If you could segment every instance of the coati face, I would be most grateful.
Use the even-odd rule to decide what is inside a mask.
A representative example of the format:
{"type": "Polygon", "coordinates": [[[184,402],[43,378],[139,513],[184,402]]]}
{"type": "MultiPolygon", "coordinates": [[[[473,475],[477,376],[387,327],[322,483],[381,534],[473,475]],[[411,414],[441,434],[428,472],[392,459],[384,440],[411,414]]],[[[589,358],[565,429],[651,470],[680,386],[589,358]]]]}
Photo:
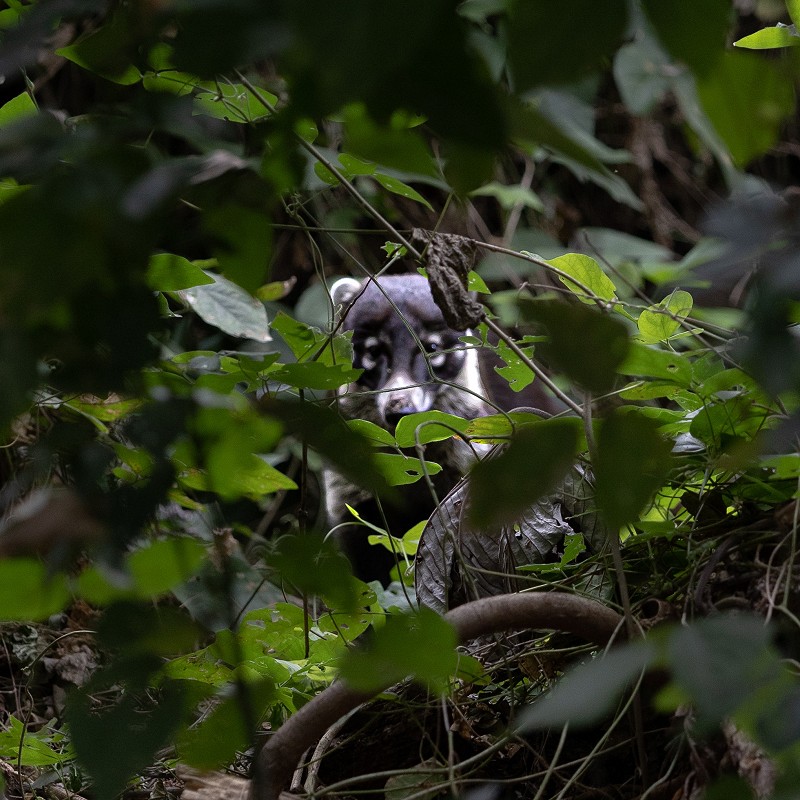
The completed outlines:
{"type": "Polygon", "coordinates": [[[478,399],[449,385],[458,384],[480,392],[480,380],[475,352],[466,349],[459,339],[462,334],[449,328],[432,298],[427,280],[418,274],[385,277],[363,284],[350,278],[336,283],[332,291],[334,303],[343,306],[344,318],[341,330],[353,332],[354,366],[365,370],[360,378],[341,393],[343,411],[349,416],[368,419],[392,431],[403,416],[435,408],[470,416],[482,406],[478,399]]]}

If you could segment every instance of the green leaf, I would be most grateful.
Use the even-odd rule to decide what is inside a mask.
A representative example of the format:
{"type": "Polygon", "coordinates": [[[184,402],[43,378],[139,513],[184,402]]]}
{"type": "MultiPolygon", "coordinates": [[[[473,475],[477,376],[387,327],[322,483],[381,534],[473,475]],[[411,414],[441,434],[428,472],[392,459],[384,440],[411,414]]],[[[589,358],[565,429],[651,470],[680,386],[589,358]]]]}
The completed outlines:
{"type": "Polygon", "coordinates": [[[8,101],[0,107],[0,126],[6,125],[26,117],[33,116],[38,113],[37,107],[30,95],[26,92],[25,92],[8,101]]]}
{"type": "Polygon", "coordinates": [[[314,163],[314,173],[325,183],[332,186],[337,186],[340,182],[337,176],[326,166],[318,161],[314,163]]]}
{"type": "Polygon", "coordinates": [[[601,393],[611,389],[615,381],[615,372],[624,360],[629,349],[630,343],[626,327],[620,322],[599,311],[581,304],[546,301],[525,302],[520,309],[526,318],[540,322],[545,327],[550,339],[539,345],[539,350],[546,359],[582,387],[593,393],[601,393]]]}
{"type": "Polygon", "coordinates": [[[675,290],[666,298],[656,305],[642,311],[637,321],[637,325],[642,339],[645,343],[655,343],[668,340],[681,326],[681,320],[685,319],[692,309],[693,299],[689,293],[681,290],[675,290]]]}
{"type": "MultiPolygon", "coordinates": [[[[520,392],[534,381],[535,374],[505,342],[499,341],[497,347],[497,356],[505,362],[505,366],[499,367],[495,366],[495,372],[507,381],[511,390],[515,392],[520,392]]],[[[523,341],[518,343],[522,352],[531,359],[533,355],[533,346],[524,347],[524,342],[536,337],[526,337],[523,341]]]]}
{"type": "Polygon", "coordinates": [[[362,374],[363,370],[353,368],[348,364],[327,365],[318,361],[283,365],[280,369],[271,372],[269,376],[271,380],[301,389],[332,390],[348,384],[354,381],[362,374]]]}
{"type": "Polygon", "coordinates": [[[264,210],[255,210],[242,205],[229,203],[207,211],[203,216],[203,223],[207,230],[221,245],[214,253],[225,276],[251,293],[256,291],[264,282],[267,276],[272,244],[272,230],[270,220],[264,210]]]}
{"type": "MultiPolygon", "coordinates": [[[[196,112],[220,119],[238,123],[251,123],[262,118],[270,116],[271,112],[258,100],[254,94],[242,84],[230,83],[221,80],[214,82],[198,82],[194,105],[196,112]]],[[[277,103],[278,97],[260,88],[259,93],[273,106],[277,103]]]]}
{"type": "Polygon", "coordinates": [[[796,26],[800,25],[800,0],[786,0],[786,6],[792,23],[796,26]]]}
{"type": "Polygon", "coordinates": [[[800,45],[800,37],[791,27],[779,24],[778,26],[763,29],[735,41],[734,46],[742,48],[760,50],[796,46],[800,45]]]}
{"type": "Polygon", "coordinates": [[[247,497],[255,501],[262,499],[265,495],[283,490],[292,490],[298,488],[296,483],[257,455],[231,446],[230,440],[223,440],[213,445],[207,458],[208,480],[208,487],[226,500],[232,500],[242,497],[247,497]]]}
{"type": "Polygon", "coordinates": [[[422,444],[449,439],[460,433],[464,433],[469,425],[469,421],[457,416],[436,410],[412,414],[402,418],[397,425],[395,432],[395,438],[398,446],[404,448],[414,447],[417,443],[422,444]]]}
{"type": "Polygon", "coordinates": [[[277,542],[274,552],[267,557],[268,564],[279,572],[281,578],[300,592],[325,598],[330,608],[351,612],[355,612],[361,597],[362,584],[353,577],[347,560],[331,541],[316,534],[307,533],[302,535],[290,535],[281,537],[277,542]]]}
{"type": "Polygon", "coordinates": [[[690,433],[705,442],[721,448],[725,447],[731,439],[751,438],[764,428],[770,413],[768,409],[754,402],[754,397],[749,393],[726,398],[722,402],[705,404],[692,419],[690,433]]]}
{"type": "MultiPolygon", "coordinates": [[[[602,270],[597,262],[592,258],[582,254],[570,253],[563,256],[547,261],[554,267],[576,279],[596,297],[606,301],[610,301],[616,298],[616,289],[612,281],[602,270]]],[[[559,274],[558,279],[573,292],[583,303],[593,303],[593,297],[587,297],[585,289],[559,274]]]]}
{"type": "Polygon", "coordinates": [[[393,114],[387,125],[378,125],[370,117],[362,104],[349,104],[342,113],[346,149],[375,163],[408,173],[428,176],[434,178],[440,177],[426,141],[416,130],[410,129],[408,120],[398,113],[393,114]]]}
{"type": "Polygon", "coordinates": [[[13,715],[9,715],[6,722],[7,729],[0,732],[0,758],[14,763],[19,759],[22,765],[33,767],[44,767],[56,765],[74,759],[75,755],[71,747],[65,746],[67,741],[59,742],[61,747],[55,750],[51,745],[51,741],[59,739],[59,734],[54,734],[48,727],[35,732],[27,730],[25,725],[13,715]]]}
{"type": "Polygon", "coordinates": [[[161,253],[151,256],[147,271],[146,279],[149,287],[155,291],[169,292],[192,288],[196,286],[214,284],[214,278],[204,272],[202,268],[183,257],[167,253],[161,253]]]}
{"type": "Polygon", "coordinates": [[[575,728],[586,727],[600,722],[613,711],[622,695],[655,660],[656,651],[652,644],[640,641],[619,646],[588,662],[572,669],[558,682],[553,690],[520,713],[515,721],[515,729],[521,733],[550,728],[560,728],[567,724],[575,728]]]}
{"type": "Polygon", "coordinates": [[[265,342],[272,340],[265,307],[237,284],[220,275],[206,274],[213,279],[213,283],[179,291],[178,295],[206,322],[230,335],[265,342]]]}
{"type": "Polygon", "coordinates": [[[375,447],[386,446],[393,447],[397,446],[396,441],[393,435],[383,428],[366,420],[356,419],[347,421],[348,427],[372,443],[375,447]]]}
{"type": "Polygon", "coordinates": [[[157,702],[149,702],[144,698],[127,692],[112,706],[105,705],[99,714],[93,713],[88,689],[81,688],[70,693],[66,715],[77,757],[93,779],[95,796],[101,800],[112,800],[123,791],[130,778],[153,762],[156,751],[164,745],[181,722],[183,707],[181,691],[173,684],[163,686],[157,702]]]}
{"type": "Polygon", "coordinates": [[[76,43],[56,50],[56,54],[65,58],[81,67],[119,85],[131,85],[141,81],[141,73],[130,61],[130,55],[134,48],[133,44],[134,36],[130,15],[124,11],[115,13],[110,22],[76,43]]]}
{"type": "Polygon", "coordinates": [[[510,210],[516,206],[520,206],[530,208],[538,212],[544,212],[544,205],[540,197],[529,188],[519,185],[507,186],[494,181],[471,192],[471,196],[485,196],[494,197],[503,209],[510,210]]]}
{"type": "Polygon", "coordinates": [[[422,204],[428,209],[433,210],[431,204],[420,194],[412,188],[398,179],[380,172],[376,172],[372,177],[384,188],[393,193],[422,204]]]}
{"type": "Polygon", "coordinates": [[[692,382],[692,367],[687,357],[681,354],[654,348],[632,341],[627,355],[617,370],[622,374],[664,379],[689,389],[692,382]]]}
{"type": "Polygon", "coordinates": [[[154,542],[145,547],[130,554],[127,560],[129,570],[133,578],[136,589],[139,596],[156,598],[188,579],[196,572],[206,555],[206,545],[200,541],[183,536],[154,542]]]}
{"type": "Polygon", "coordinates": [[[602,424],[597,441],[597,458],[594,468],[597,503],[610,528],[618,528],[636,520],[657,489],[662,486],[673,462],[671,451],[672,443],[657,432],[659,422],[635,413],[617,413],[609,416],[602,424]]]}
{"type": "Polygon", "coordinates": [[[425,474],[432,475],[438,474],[443,469],[439,464],[427,461],[422,462],[417,458],[400,454],[377,453],[374,457],[375,464],[381,474],[390,486],[398,486],[412,484],[423,478],[425,474]]]}
{"type": "Polygon", "coordinates": [[[375,164],[356,157],[348,153],[344,152],[339,154],[338,158],[348,177],[358,176],[373,175],[376,170],[375,164]]]}
{"type": "Polygon", "coordinates": [[[150,663],[159,664],[161,658],[173,656],[192,650],[203,633],[199,625],[181,608],[168,606],[158,607],[152,603],[152,597],[148,597],[144,602],[123,599],[106,608],[96,627],[98,636],[104,647],[116,652],[118,657],[110,669],[133,670],[132,680],[149,680],[150,663]]]}
{"type": "Polygon", "coordinates": [[[466,434],[471,438],[482,442],[505,439],[509,438],[518,426],[528,424],[542,422],[542,416],[528,412],[510,412],[506,414],[489,415],[472,420],[466,430],[466,434]]]}
{"type": "Polygon", "coordinates": [[[615,57],[613,67],[615,81],[626,107],[632,114],[645,115],[651,112],[671,88],[670,73],[671,63],[653,41],[642,41],[636,40],[620,48],[615,57]]]}
{"type": "Polygon", "coordinates": [[[308,403],[270,399],[262,402],[263,411],[281,421],[289,432],[301,437],[307,444],[315,449],[348,479],[382,497],[394,495],[374,463],[374,450],[370,443],[347,426],[333,410],[308,403]]]}
{"type": "Polygon", "coordinates": [[[704,109],[717,132],[725,142],[736,165],[743,168],[754,158],[768,151],[776,143],[783,122],[794,113],[795,103],[794,90],[779,62],[765,60],[757,54],[743,51],[723,53],[714,66],[697,84],[698,94],[704,109]],[[743,118],[749,120],[746,126],[740,125],[743,118]]]}
{"type": "Polygon", "coordinates": [[[667,5],[659,0],[643,0],[642,6],[662,43],[675,59],[689,65],[696,75],[703,75],[712,67],[723,51],[731,21],[731,5],[729,0],[675,0],[667,5]]]}
{"type": "Polygon", "coordinates": [[[208,771],[223,768],[235,760],[237,754],[248,749],[252,743],[254,727],[257,721],[244,711],[249,708],[252,715],[255,708],[260,713],[266,712],[281,697],[272,680],[258,680],[252,673],[247,672],[253,679],[247,682],[246,688],[238,687],[235,696],[226,697],[208,713],[193,727],[181,729],[176,742],[181,761],[201,770],[208,771]]]}
{"type": "Polygon", "coordinates": [[[69,602],[70,596],[65,577],[62,573],[52,574],[45,564],[35,560],[19,558],[0,560],[0,620],[9,621],[19,620],[26,621],[35,621],[44,619],[62,610],[69,602]]]}
{"type": "Polygon", "coordinates": [[[770,651],[769,645],[771,634],[763,619],[754,615],[736,614],[701,620],[689,626],[674,629],[668,639],[667,650],[669,663],[675,682],[692,698],[699,724],[706,729],[715,726],[745,703],[760,687],[770,683],[778,677],[778,661],[770,651]]]}
{"type": "Polygon", "coordinates": [[[555,486],[573,464],[576,454],[580,421],[576,419],[553,419],[522,426],[512,437],[509,445],[495,457],[483,459],[474,466],[470,474],[469,490],[470,504],[469,513],[471,522],[482,528],[513,520],[555,486]]]}
{"type": "Polygon", "coordinates": [[[322,334],[318,329],[297,320],[280,310],[272,322],[272,330],[278,333],[288,346],[298,361],[303,361],[310,356],[315,354],[328,337],[322,334]]]}
{"type": "Polygon", "coordinates": [[[352,649],[347,651],[340,664],[340,674],[349,685],[360,691],[369,692],[376,691],[410,676],[437,692],[444,691],[458,668],[459,657],[455,650],[457,640],[455,630],[441,616],[423,606],[417,614],[403,614],[391,615],[383,626],[376,630],[374,636],[364,649],[352,649]]]}

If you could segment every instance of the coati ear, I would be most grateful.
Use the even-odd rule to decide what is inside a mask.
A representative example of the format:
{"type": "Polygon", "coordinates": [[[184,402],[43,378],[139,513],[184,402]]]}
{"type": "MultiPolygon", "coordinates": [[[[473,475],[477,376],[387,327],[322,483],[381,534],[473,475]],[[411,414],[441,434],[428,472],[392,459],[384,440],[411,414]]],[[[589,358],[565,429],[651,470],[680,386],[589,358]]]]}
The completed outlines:
{"type": "Polygon", "coordinates": [[[341,310],[351,301],[362,287],[362,283],[356,279],[350,277],[346,277],[335,281],[330,290],[333,304],[341,310]]]}

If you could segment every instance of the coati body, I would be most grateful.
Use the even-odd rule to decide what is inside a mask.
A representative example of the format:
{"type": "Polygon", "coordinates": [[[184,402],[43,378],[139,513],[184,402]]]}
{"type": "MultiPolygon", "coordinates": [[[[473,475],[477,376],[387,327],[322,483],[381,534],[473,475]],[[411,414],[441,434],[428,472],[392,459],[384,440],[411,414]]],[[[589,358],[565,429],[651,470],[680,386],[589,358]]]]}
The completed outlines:
{"type": "MultiPolygon", "coordinates": [[[[365,371],[358,380],[338,392],[338,407],[346,418],[369,420],[391,432],[405,415],[435,409],[470,418],[491,412],[482,399],[485,394],[476,351],[458,340],[464,334],[449,328],[432,298],[426,278],[415,274],[383,277],[361,283],[350,278],[336,283],[332,292],[335,305],[342,308],[342,331],[353,331],[354,366],[365,371]]],[[[364,580],[380,580],[386,585],[394,558],[384,547],[368,545],[369,530],[363,526],[342,524],[352,519],[345,505],[355,507],[362,517],[380,526],[384,522],[372,497],[334,472],[325,475],[325,501],[328,526],[338,526],[334,535],[351,562],[356,576],[364,580]]],[[[425,458],[440,464],[443,470],[432,478],[440,501],[466,471],[475,457],[469,445],[458,438],[426,445],[425,458]]],[[[402,507],[384,509],[391,534],[398,536],[431,514],[436,504],[427,483],[423,480],[403,488],[402,507]]]]}

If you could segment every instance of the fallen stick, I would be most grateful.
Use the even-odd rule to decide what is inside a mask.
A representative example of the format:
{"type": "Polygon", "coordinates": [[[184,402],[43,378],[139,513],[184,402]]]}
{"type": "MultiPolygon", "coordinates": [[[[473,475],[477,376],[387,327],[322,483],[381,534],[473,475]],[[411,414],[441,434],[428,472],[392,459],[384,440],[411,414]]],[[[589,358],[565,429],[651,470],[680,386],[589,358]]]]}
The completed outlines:
{"type": "MultiPolygon", "coordinates": [[[[546,629],[572,633],[600,646],[605,646],[620,628],[623,618],[619,614],[596,601],[561,592],[535,593],[530,592],[487,597],[458,607],[446,613],[443,617],[455,627],[460,644],[482,635],[517,629],[546,629]]],[[[337,681],[301,708],[271,736],[258,755],[254,763],[250,800],[277,800],[289,781],[303,753],[323,735],[327,728],[347,713],[390,686],[393,681],[372,694],[356,691],[342,681],[337,681]]]]}

